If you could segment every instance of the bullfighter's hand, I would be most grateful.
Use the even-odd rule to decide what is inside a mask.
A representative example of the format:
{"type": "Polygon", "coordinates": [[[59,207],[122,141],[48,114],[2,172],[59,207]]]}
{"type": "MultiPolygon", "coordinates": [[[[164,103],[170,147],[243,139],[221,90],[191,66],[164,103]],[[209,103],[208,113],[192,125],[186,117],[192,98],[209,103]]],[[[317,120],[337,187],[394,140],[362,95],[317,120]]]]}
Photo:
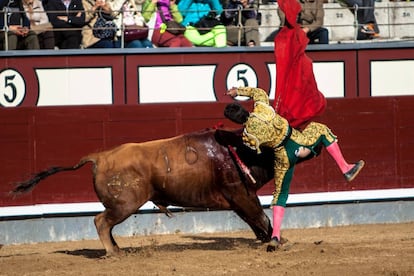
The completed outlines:
{"type": "Polygon", "coordinates": [[[233,97],[237,96],[237,88],[235,87],[233,87],[227,91],[226,95],[228,95],[232,97],[233,97]]]}

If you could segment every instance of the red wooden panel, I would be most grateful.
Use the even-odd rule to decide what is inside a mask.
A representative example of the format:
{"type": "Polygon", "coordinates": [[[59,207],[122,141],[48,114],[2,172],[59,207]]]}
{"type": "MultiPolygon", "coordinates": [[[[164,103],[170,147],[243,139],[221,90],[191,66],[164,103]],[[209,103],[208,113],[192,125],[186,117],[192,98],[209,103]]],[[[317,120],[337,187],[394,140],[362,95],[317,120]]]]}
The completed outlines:
{"type": "Polygon", "coordinates": [[[271,195],[273,190],[274,190],[274,183],[272,179],[271,181],[270,181],[260,189],[257,193],[257,195],[271,195]]]}
{"type": "Polygon", "coordinates": [[[412,183],[414,182],[414,157],[413,159],[414,153],[414,110],[412,102],[409,97],[402,97],[398,99],[398,107],[397,120],[399,128],[397,130],[398,136],[396,146],[398,150],[399,156],[399,171],[397,172],[401,179],[399,179],[401,187],[412,187],[412,183]]]}
{"type": "MultiPolygon", "coordinates": [[[[399,169],[398,175],[401,176],[401,184],[405,187],[410,184],[412,188],[414,177],[414,143],[409,143],[411,144],[401,144],[400,151],[400,161],[399,165],[400,171],[399,169]]],[[[413,136],[412,134],[412,139],[414,139],[413,136]]]]}
{"type": "Polygon", "coordinates": [[[51,140],[59,142],[60,141],[62,146],[65,145],[65,141],[82,140],[101,140],[103,135],[103,129],[102,122],[92,122],[94,123],[79,120],[79,122],[60,122],[56,121],[48,122],[42,122],[37,124],[34,130],[39,141],[47,141],[51,140]]]}
{"type": "MultiPolygon", "coordinates": [[[[89,164],[76,172],[65,172],[45,180],[32,194],[15,200],[7,197],[12,183],[23,179],[31,174],[52,166],[63,166],[74,165],[85,154],[106,149],[125,142],[138,142],[169,137],[188,132],[211,127],[221,121],[229,128],[240,128],[226,119],[222,113],[225,103],[197,103],[193,104],[167,104],[157,105],[81,107],[15,108],[12,112],[0,108],[0,127],[5,131],[0,133],[3,150],[0,159],[4,165],[0,168],[3,181],[0,186],[0,206],[24,204],[97,201],[92,184],[92,177],[89,164]],[[11,120],[4,119],[10,116],[11,120]]],[[[358,178],[351,183],[346,183],[337,166],[324,149],[320,157],[298,165],[292,182],[291,193],[298,193],[395,188],[413,187],[414,175],[414,159],[413,124],[411,119],[413,114],[414,97],[385,97],[365,99],[329,99],[327,111],[317,120],[328,124],[338,136],[345,158],[351,163],[363,158],[366,162],[366,166],[358,178]]],[[[273,190],[273,180],[258,192],[269,195],[273,190]]]]}
{"type": "Polygon", "coordinates": [[[132,142],[143,142],[151,140],[164,138],[171,137],[177,135],[176,125],[175,121],[169,118],[162,121],[160,120],[156,120],[117,122],[111,122],[107,123],[105,131],[108,144],[112,147],[113,146],[121,143],[132,142]]]}
{"type": "Polygon", "coordinates": [[[138,121],[145,120],[143,121],[153,120],[157,120],[169,118],[174,118],[178,109],[175,105],[167,104],[143,104],[138,106],[111,106],[107,111],[108,117],[108,121],[118,122],[121,121],[123,122],[128,121],[138,121]]]}
{"type": "Polygon", "coordinates": [[[327,191],[326,178],[326,171],[324,168],[324,159],[321,156],[297,165],[295,171],[291,186],[291,193],[303,193],[311,191],[314,192],[318,192],[327,191]]]}
{"type": "Polygon", "coordinates": [[[46,167],[60,165],[67,166],[79,161],[81,157],[98,150],[103,148],[103,144],[99,141],[91,140],[86,140],[81,142],[73,141],[68,141],[63,144],[59,141],[53,141],[37,143],[36,148],[36,161],[37,167],[35,170],[43,169],[46,167]]]}
{"type": "Polygon", "coordinates": [[[36,117],[36,124],[47,123],[70,123],[101,122],[102,120],[106,120],[105,115],[107,112],[106,107],[92,106],[64,106],[60,107],[38,107],[33,110],[36,117]]]}
{"type": "Polygon", "coordinates": [[[212,105],[207,103],[203,104],[201,104],[189,105],[191,104],[183,105],[181,107],[182,118],[193,119],[202,119],[207,118],[211,119],[214,118],[221,119],[224,117],[223,114],[224,109],[226,105],[227,104],[220,103],[222,104],[216,104],[212,105]]]}
{"type": "Polygon", "coordinates": [[[30,125],[25,123],[26,124],[0,124],[0,143],[4,144],[10,142],[12,143],[17,142],[28,142],[30,139],[30,125]]]}
{"type": "Polygon", "coordinates": [[[9,193],[14,186],[14,183],[30,175],[31,168],[33,155],[32,149],[31,122],[31,110],[26,108],[6,109],[0,109],[0,142],[1,146],[0,161],[1,165],[0,170],[1,179],[0,186],[0,206],[8,205],[9,202],[14,201],[17,203],[24,203],[24,201],[14,200],[10,197],[9,193]]]}
{"type": "MultiPolygon", "coordinates": [[[[15,125],[26,124],[30,123],[31,116],[32,112],[32,109],[19,107],[21,108],[2,108],[0,114],[0,125],[15,125]]],[[[1,131],[0,134],[1,136],[1,131]]]]}
{"type": "Polygon", "coordinates": [[[183,120],[182,125],[182,132],[184,133],[196,131],[202,129],[214,128],[214,127],[223,122],[223,120],[216,119],[212,118],[214,119],[209,119],[187,120],[183,120]]]}
{"type": "MultiPolygon", "coordinates": [[[[19,198],[14,198],[10,196],[9,192],[14,188],[16,183],[30,177],[31,165],[31,160],[27,159],[16,159],[10,158],[7,160],[0,160],[2,165],[0,170],[2,175],[0,185],[0,206],[15,205],[25,205],[26,201],[19,198]]],[[[27,198],[31,199],[33,197],[29,196],[27,198]]]]}
{"type": "Polygon", "coordinates": [[[93,202],[98,200],[94,191],[92,177],[91,166],[86,164],[84,168],[79,169],[76,173],[66,172],[56,175],[47,179],[38,187],[33,192],[33,201],[36,203],[59,203],[82,202],[93,202]]]}
{"type": "MultiPolygon", "coordinates": [[[[194,106],[188,105],[183,105],[181,110],[182,122],[182,132],[184,133],[206,128],[212,128],[222,124],[227,128],[232,128],[236,129],[241,127],[241,125],[236,124],[225,118],[223,114],[225,106],[228,104],[226,103],[218,103],[213,105],[210,103],[205,103],[201,104],[198,104],[194,106]]],[[[242,104],[249,110],[251,110],[253,106],[252,101],[250,101],[242,104]]]]}
{"type": "Polygon", "coordinates": [[[395,98],[395,104],[398,109],[398,113],[396,114],[399,121],[399,124],[402,126],[408,125],[409,126],[414,126],[414,119],[413,121],[414,110],[411,96],[407,96],[405,97],[401,97],[395,98]]]}
{"type": "Polygon", "coordinates": [[[10,141],[4,142],[0,140],[1,146],[2,148],[0,156],[0,161],[3,167],[6,163],[16,160],[30,160],[31,154],[30,155],[31,147],[30,141],[18,141],[20,140],[14,141],[10,141]]]}

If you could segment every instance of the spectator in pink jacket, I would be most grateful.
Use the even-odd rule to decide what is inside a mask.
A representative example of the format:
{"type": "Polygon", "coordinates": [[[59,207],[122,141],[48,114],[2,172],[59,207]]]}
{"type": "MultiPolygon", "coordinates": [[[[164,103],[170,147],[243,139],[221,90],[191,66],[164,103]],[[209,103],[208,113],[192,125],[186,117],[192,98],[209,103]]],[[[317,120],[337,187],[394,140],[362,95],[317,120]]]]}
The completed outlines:
{"type": "Polygon", "coordinates": [[[179,34],[173,34],[169,32],[165,29],[165,24],[160,14],[161,12],[166,21],[174,20],[179,23],[183,22],[183,18],[181,14],[178,9],[178,7],[174,0],[146,0],[142,6],[142,14],[147,23],[148,23],[155,12],[156,14],[156,18],[153,32],[151,40],[154,45],[158,47],[193,47],[193,44],[184,36],[184,32],[179,34]]]}

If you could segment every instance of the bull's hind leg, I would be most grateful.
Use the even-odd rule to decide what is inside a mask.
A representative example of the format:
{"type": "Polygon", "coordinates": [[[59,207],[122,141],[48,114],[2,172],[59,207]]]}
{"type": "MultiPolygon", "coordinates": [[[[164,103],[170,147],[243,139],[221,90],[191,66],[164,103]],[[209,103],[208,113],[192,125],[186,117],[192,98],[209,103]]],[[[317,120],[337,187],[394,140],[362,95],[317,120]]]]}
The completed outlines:
{"type": "Polygon", "coordinates": [[[97,215],[94,220],[98,235],[106,251],[106,255],[112,255],[119,254],[120,252],[119,246],[117,244],[112,235],[112,231],[113,227],[117,223],[114,223],[112,219],[108,219],[108,217],[110,217],[108,210],[105,210],[105,211],[97,215]]]}
{"type": "MultiPolygon", "coordinates": [[[[143,177],[130,170],[113,169],[114,163],[106,164],[102,159],[100,166],[97,166],[95,176],[95,190],[98,197],[105,207],[105,211],[96,216],[94,221],[100,239],[106,251],[107,256],[115,255],[120,253],[120,249],[112,235],[112,230],[114,226],[122,222],[139,209],[150,197],[150,191],[148,183],[144,182],[143,177]]],[[[116,164],[120,167],[121,162],[116,164]]]]}
{"type": "Polygon", "coordinates": [[[106,194],[106,196],[102,196],[103,193],[98,193],[102,202],[106,208],[105,211],[99,214],[95,218],[95,225],[100,239],[106,251],[106,255],[108,256],[120,253],[120,249],[112,235],[112,230],[114,226],[122,222],[138,210],[138,208],[144,204],[148,199],[148,194],[143,190],[133,190],[129,188],[130,184],[126,185],[130,182],[122,182],[117,188],[111,188],[111,185],[107,185],[109,193],[106,194]]]}
{"type": "Polygon", "coordinates": [[[139,207],[139,205],[133,204],[123,204],[119,203],[115,208],[108,208],[103,212],[97,215],[94,220],[97,231],[100,239],[106,251],[106,256],[118,255],[121,253],[120,249],[112,235],[112,231],[113,227],[123,221],[136,211],[139,207]]]}

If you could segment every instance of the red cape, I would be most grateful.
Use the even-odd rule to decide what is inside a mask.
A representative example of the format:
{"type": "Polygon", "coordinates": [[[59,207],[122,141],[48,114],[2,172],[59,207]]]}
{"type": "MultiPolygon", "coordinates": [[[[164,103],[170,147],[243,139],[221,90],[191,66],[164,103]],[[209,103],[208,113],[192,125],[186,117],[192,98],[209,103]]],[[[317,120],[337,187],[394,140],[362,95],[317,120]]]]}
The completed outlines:
{"type": "Polygon", "coordinates": [[[274,50],[276,65],[276,90],[274,103],[276,112],[288,120],[292,127],[298,127],[309,121],[314,117],[322,114],[326,106],[326,100],[323,94],[318,90],[315,78],[313,73],[312,60],[304,53],[309,40],[299,24],[296,23],[296,19],[301,9],[300,4],[295,0],[278,0],[279,8],[286,14],[286,23],[284,27],[280,29],[274,40],[274,50]]]}

